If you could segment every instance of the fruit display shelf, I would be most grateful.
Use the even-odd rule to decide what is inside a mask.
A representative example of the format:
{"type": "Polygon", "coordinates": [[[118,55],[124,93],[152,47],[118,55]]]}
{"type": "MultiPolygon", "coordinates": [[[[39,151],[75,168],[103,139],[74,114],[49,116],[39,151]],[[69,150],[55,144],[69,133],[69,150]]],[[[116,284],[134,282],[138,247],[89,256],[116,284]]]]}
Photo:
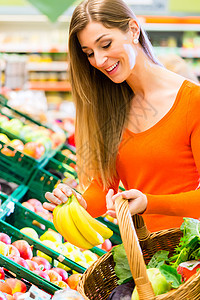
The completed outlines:
{"type": "Polygon", "coordinates": [[[44,202],[45,200],[45,193],[53,191],[56,185],[60,183],[60,182],[64,182],[74,188],[78,185],[78,181],[76,173],[73,168],[72,168],[66,164],[64,164],[52,158],[51,158],[44,164],[38,167],[33,174],[30,179],[30,180],[27,185],[29,186],[30,190],[34,192],[35,191],[41,195],[41,201],[44,202]]]}
{"type": "MultiPolygon", "coordinates": [[[[49,257],[49,261],[52,267],[57,266],[59,262],[71,269],[79,273],[84,273],[85,269],[84,267],[51,248],[42,243],[40,240],[32,238],[29,236],[25,234],[20,231],[21,227],[21,218],[19,222],[18,220],[17,222],[17,218],[9,217],[4,220],[0,220],[0,232],[6,233],[6,234],[10,236],[12,243],[15,241],[19,240],[23,240],[28,242],[32,249],[33,257],[37,256],[37,251],[40,251],[41,258],[44,257],[44,258],[49,257]]],[[[14,205],[16,205],[16,211],[20,212],[21,208],[22,208],[22,211],[20,213],[20,217],[24,216],[25,213],[26,215],[26,209],[23,209],[23,206],[21,206],[19,203],[14,205]]],[[[26,216],[26,221],[22,224],[27,224],[28,219],[26,216]]],[[[30,220],[29,227],[31,226],[31,222],[30,220]]]]}
{"type": "MultiPolygon", "coordinates": [[[[13,194],[15,195],[11,197],[11,199],[15,204],[15,208],[13,213],[8,216],[10,217],[5,217],[4,219],[17,228],[20,229],[24,227],[32,227],[37,232],[39,236],[43,234],[46,230],[51,229],[55,231],[57,231],[54,226],[52,219],[45,219],[45,214],[38,211],[35,212],[24,206],[22,204],[26,203],[27,200],[31,199],[38,200],[42,203],[44,202],[43,198],[37,193],[32,191],[26,186],[21,186],[21,189],[18,189],[17,193],[13,194]]],[[[94,247],[90,250],[99,256],[103,256],[106,252],[98,247],[94,247]]]]}
{"type": "Polygon", "coordinates": [[[72,152],[73,155],[76,155],[75,148],[73,146],[67,145],[65,144],[62,148],[62,149],[57,152],[53,158],[63,163],[65,163],[69,165],[69,167],[72,163],[72,165],[76,165],[76,161],[65,155],[64,155],[62,151],[64,150],[68,150],[72,152]]]}
{"type": "Polygon", "coordinates": [[[43,125],[24,114],[10,107],[7,103],[7,99],[0,95],[0,168],[6,178],[12,180],[17,183],[27,183],[29,180],[31,175],[36,168],[55,155],[63,146],[67,136],[63,133],[62,137],[57,133],[53,132],[51,128],[43,125]],[[24,150],[15,145],[16,141],[24,146],[24,150]],[[33,127],[35,129],[31,131],[33,127]],[[47,135],[44,138],[43,135],[47,135]]]}
{"type": "MultiPolygon", "coordinates": [[[[5,256],[1,254],[0,255],[0,266],[5,268],[16,274],[18,278],[22,278],[35,285],[47,292],[51,294],[54,294],[54,292],[60,289],[62,289],[61,288],[51,282],[50,282],[36,274],[19,264],[13,261],[5,256]]],[[[55,256],[55,253],[51,253],[47,247],[41,245],[32,239],[23,234],[17,229],[3,220],[0,220],[0,232],[6,233],[6,234],[10,236],[12,242],[16,241],[17,240],[26,240],[29,244],[33,246],[33,253],[38,249],[44,252],[55,256]]],[[[1,249],[1,252],[3,252],[3,249],[1,249]]]]}
{"type": "Polygon", "coordinates": [[[4,179],[3,176],[0,179],[0,218],[1,219],[6,215],[13,210],[13,205],[11,201],[11,197],[13,197],[21,191],[21,185],[18,185],[12,182],[10,182],[4,179]]]}

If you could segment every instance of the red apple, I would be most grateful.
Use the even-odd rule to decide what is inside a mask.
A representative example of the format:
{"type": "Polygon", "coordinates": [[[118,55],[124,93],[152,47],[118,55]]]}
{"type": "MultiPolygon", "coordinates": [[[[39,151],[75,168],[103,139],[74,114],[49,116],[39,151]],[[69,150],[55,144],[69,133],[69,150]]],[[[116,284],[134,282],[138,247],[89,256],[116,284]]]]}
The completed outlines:
{"type": "Polygon", "coordinates": [[[12,256],[11,258],[10,256],[10,259],[17,263],[18,264],[19,264],[25,268],[29,270],[29,267],[26,261],[26,260],[21,257],[16,256],[12,256]]]}
{"type": "Polygon", "coordinates": [[[0,267],[0,280],[4,280],[5,279],[5,275],[3,267],[0,267]]]}
{"type": "Polygon", "coordinates": [[[68,275],[67,271],[63,270],[65,269],[59,268],[54,268],[50,269],[53,270],[59,274],[62,278],[62,281],[66,281],[68,277],[68,275]]]}
{"type": "Polygon", "coordinates": [[[33,205],[27,202],[23,202],[22,205],[28,209],[34,212],[35,212],[35,209],[33,205]]]}
{"type": "Polygon", "coordinates": [[[29,142],[24,145],[24,149],[23,152],[28,155],[36,159],[39,159],[43,154],[44,156],[45,151],[45,148],[43,144],[42,143],[34,142],[29,142]]]}
{"type": "Polygon", "coordinates": [[[40,269],[43,268],[42,270],[45,271],[45,270],[49,270],[51,269],[51,265],[50,264],[45,258],[37,256],[36,256],[32,258],[32,261],[34,261],[39,265],[40,269]]]}
{"type": "Polygon", "coordinates": [[[106,251],[110,251],[112,247],[112,244],[110,240],[108,239],[107,238],[104,242],[103,244],[102,242],[102,249],[106,251]]]}
{"type": "Polygon", "coordinates": [[[6,234],[1,232],[0,235],[0,241],[4,242],[6,244],[11,244],[11,238],[6,234]]]}
{"type": "Polygon", "coordinates": [[[18,240],[11,244],[13,245],[19,250],[20,254],[21,257],[25,259],[32,259],[33,255],[32,248],[28,243],[27,241],[23,240],[18,240]]]}
{"type": "Polygon", "coordinates": [[[52,269],[50,270],[43,271],[49,276],[51,282],[58,281],[62,281],[62,277],[56,272],[52,269]]]}
{"type": "Polygon", "coordinates": [[[0,281],[0,291],[4,293],[6,293],[11,295],[12,294],[12,290],[10,286],[5,282],[4,281],[0,281]]]}
{"type": "Polygon", "coordinates": [[[47,280],[50,281],[50,279],[48,275],[48,273],[47,275],[44,271],[40,270],[34,270],[33,272],[38,275],[47,280]]]}
{"type": "Polygon", "coordinates": [[[10,258],[14,256],[20,257],[20,253],[18,249],[13,245],[11,244],[12,245],[8,245],[9,250],[8,253],[8,257],[10,258]]]}
{"type": "Polygon", "coordinates": [[[30,199],[26,201],[31,204],[31,206],[32,204],[35,209],[38,208],[36,209],[42,208],[42,203],[38,200],[34,198],[30,199]]]}
{"type": "Polygon", "coordinates": [[[20,280],[19,280],[15,278],[9,278],[5,280],[5,283],[9,285],[9,286],[12,290],[12,294],[17,293],[15,292],[20,292],[25,293],[27,289],[26,286],[26,284],[20,280]]]}
{"type": "Polygon", "coordinates": [[[39,266],[35,261],[27,259],[26,261],[29,267],[29,268],[31,271],[36,270],[40,270],[40,267],[39,266]]]}
{"type": "Polygon", "coordinates": [[[71,289],[77,290],[77,287],[80,280],[82,276],[82,274],[78,273],[70,275],[68,279],[67,278],[67,283],[71,289]]]}
{"type": "Polygon", "coordinates": [[[69,289],[69,286],[66,282],[62,281],[54,281],[53,283],[58,286],[62,288],[63,289],[69,289]]]}
{"type": "Polygon", "coordinates": [[[23,151],[24,147],[24,145],[22,141],[18,139],[14,139],[10,141],[9,145],[15,149],[19,151],[23,151]]]}

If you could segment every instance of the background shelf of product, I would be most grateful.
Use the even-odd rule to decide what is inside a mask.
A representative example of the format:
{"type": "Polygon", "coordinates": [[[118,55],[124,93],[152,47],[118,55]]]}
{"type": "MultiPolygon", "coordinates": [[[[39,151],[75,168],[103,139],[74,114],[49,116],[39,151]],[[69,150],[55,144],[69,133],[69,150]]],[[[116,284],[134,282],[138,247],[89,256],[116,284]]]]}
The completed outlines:
{"type": "MultiPolygon", "coordinates": [[[[49,101],[58,103],[59,101],[71,99],[71,89],[69,81],[69,71],[67,49],[67,35],[69,23],[69,18],[65,16],[61,17],[57,23],[52,24],[40,16],[32,16],[28,19],[27,16],[4,16],[0,21],[0,27],[1,31],[0,36],[0,60],[1,86],[5,86],[9,89],[22,89],[41,90],[45,91],[49,101]],[[14,81],[17,77],[17,82],[14,81]]],[[[195,74],[200,78],[200,17],[196,16],[191,17],[157,16],[139,16],[140,21],[147,32],[157,55],[173,53],[177,54],[186,60],[191,66],[195,74]]]]}

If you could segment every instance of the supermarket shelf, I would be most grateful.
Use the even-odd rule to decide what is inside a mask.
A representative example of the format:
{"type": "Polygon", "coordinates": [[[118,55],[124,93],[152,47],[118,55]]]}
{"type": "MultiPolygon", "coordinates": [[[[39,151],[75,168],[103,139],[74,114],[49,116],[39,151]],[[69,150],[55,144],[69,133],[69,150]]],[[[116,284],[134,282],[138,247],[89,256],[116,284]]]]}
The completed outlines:
{"type": "Polygon", "coordinates": [[[200,31],[200,24],[180,24],[172,23],[174,24],[160,23],[145,23],[141,26],[147,31],[167,31],[176,32],[193,31],[200,31]]]}
{"type": "Polygon", "coordinates": [[[29,45],[21,43],[22,44],[15,44],[11,43],[9,44],[1,44],[0,47],[0,52],[5,53],[3,52],[10,53],[66,53],[67,51],[67,47],[63,46],[56,46],[40,45],[40,47],[37,45],[29,45]]]}
{"type": "Polygon", "coordinates": [[[175,53],[180,56],[186,58],[200,58],[200,48],[191,48],[167,47],[155,47],[154,45],[154,47],[156,54],[164,54],[175,53]]]}
{"type": "Polygon", "coordinates": [[[28,71],[67,71],[69,66],[68,62],[60,61],[55,61],[51,62],[29,62],[27,66],[28,71]]]}
{"type": "Polygon", "coordinates": [[[51,91],[60,91],[64,92],[71,91],[71,86],[69,82],[64,82],[64,81],[62,82],[29,82],[28,84],[28,88],[32,90],[36,90],[51,91]]]}

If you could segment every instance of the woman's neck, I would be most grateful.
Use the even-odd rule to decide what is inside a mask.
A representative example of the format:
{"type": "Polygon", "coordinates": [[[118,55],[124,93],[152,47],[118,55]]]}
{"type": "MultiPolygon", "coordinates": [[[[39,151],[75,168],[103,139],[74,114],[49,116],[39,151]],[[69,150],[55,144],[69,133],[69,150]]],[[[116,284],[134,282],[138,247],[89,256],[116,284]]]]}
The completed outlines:
{"type": "Polygon", "coordinates": [[[165,86],[165,81],[167,81],[169,86],[169,82],[174,80],[174,76],[179,76],[174,73],[171,72],[159,65],[152,62],[147,56],[142,49],[138,51],[136,63],[132,71],[132,73],[126,81],[133,91],[135,95],[137,95],[143,98],[149,98],[150,95],[156,91],[154,90],[156,90],[165,86]]]}

